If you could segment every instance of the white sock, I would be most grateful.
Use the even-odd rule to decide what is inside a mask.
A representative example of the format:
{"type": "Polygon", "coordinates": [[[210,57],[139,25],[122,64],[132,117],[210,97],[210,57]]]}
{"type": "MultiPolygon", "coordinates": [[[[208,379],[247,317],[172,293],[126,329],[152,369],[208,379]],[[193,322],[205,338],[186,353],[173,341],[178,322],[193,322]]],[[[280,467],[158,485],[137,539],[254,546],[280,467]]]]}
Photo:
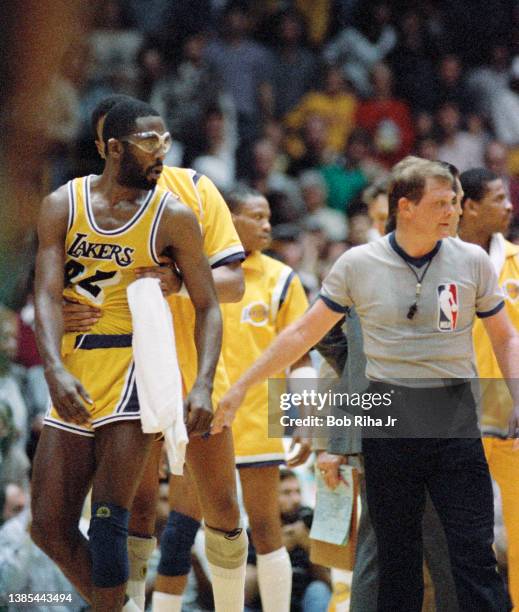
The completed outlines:
{"type": "Polygon", "coordinates": [[[133,599],[130,598],[122,608],[122,612],[140,612],[140,609],[133,599]]]}
{"type": "Polygon", "coordinates": [[[209,563],[215,608],[215,612],[243,612],[244,606],[245,573],[246,565],[244,561],[243,565],[235,569],[226,569],[209,563]]]}
{"type": "Polygon", "coordinates": [[[145,594],[146,578],[148,561],[156,548],[157,542],[155,537],[146,538],[130,535],[128,537],[128,554],[130,570],[130,574],[126,589],[126,594],[133,599],[142,612],[145,608],[145,594]]]}
{"type": "Polygon", "coordinates": [[[292,568],[290,558],[285,547],[279,549],[267,554],[257,555],[257,571],[259,587],[263,612],[289,612],[291,600],[292,574],[292,568]]]}
{"type": "Polygon", "coordinates": [[[164,592],[154,591],[152,597],[152,612],[181,612],[182,604],[182,595],[177,595],[165,593],[164,592]]]}

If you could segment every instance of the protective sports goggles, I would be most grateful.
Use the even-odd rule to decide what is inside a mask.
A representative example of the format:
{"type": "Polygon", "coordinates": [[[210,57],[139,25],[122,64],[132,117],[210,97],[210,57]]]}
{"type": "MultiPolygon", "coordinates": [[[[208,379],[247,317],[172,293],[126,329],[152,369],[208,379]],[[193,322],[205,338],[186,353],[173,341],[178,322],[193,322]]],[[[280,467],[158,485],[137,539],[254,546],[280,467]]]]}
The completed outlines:
{"type": "Polygon", "coordinates": [[[143,132],[132,134],[125,138],[122,138],[121,141],[129,142],[149,154],[158,154],[156,153],[166,154],[170,149],[172,145],[172,137],[170,133],[166,132],[161,135],[155,131],[150,131],[146,132],[143,132]]]}

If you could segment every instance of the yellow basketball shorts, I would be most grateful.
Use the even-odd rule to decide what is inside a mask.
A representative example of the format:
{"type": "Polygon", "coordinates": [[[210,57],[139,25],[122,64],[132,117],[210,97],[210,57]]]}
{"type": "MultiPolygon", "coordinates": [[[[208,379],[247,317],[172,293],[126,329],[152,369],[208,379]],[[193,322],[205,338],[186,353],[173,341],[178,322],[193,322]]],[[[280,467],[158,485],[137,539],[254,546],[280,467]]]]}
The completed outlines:
{"type": "Polygon", "coordinates": [[[248,392],[243,403],[238,410],[232,428],[235,452],[235,459],[237,468],[271,466],[285,463],[285,456],[282,438],[278,437],[269,437],[269,425],[268,403],[267,382],[252,387],[248,392]]]}
{"type": "Polygon", "coordinates": [[[79,425],[65,421],[60,417],[55,408],[51,405],[44,420],[45,424],[81,435],[93,437],[95,429],[107,424],[124,420],[140,420],[140,412],[136,387],[131,334],[112,335],[106,334],[101,335],[89,334],[76,336],[74,349],[63,357],[64,364],[68,371],[79,380],[92,399],[94,404],[87,406],[91,416],[89,424],[79,425]]]}

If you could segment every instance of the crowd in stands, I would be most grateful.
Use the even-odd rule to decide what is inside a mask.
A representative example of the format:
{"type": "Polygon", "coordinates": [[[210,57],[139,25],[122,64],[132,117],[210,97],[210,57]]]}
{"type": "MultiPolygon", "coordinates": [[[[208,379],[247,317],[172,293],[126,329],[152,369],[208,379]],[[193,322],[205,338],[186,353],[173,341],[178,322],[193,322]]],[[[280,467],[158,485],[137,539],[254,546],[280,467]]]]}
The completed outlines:
{"type": "MultiPolygon", "coordinates": [[[[100,170],[89,121],[91,109],[107,94],[126,93],[150,102],[164,117],[175,142],[165,163],[190,167],[209,176],[224,193],[238,183],[252,186],[268,196],[280,240],[321,245],[315,262],[310,263],[306,247],[289,263],[305,273],[311,288],[318,285],[329,259],[356,242],[348,226],[364,224],[375,230],[367,212],[366,187],[383,181],[389,168],[408,153],[454,163],[460,170],[485,165],[504,178],[518,219],[519,208],[519,9],[505,0],[480,3],[427,0],[414,5],[396,0],[319,0],[273,0],[261,3],[229,0],[193,0],[189,2],[146,1],[146,7],[134,0],[107,0],[95,14],[90,33],[70,49],[56,75],[49,96],[47,188],[54,188],[71,177],[100,170]]],[[[519,231],[512,225],[512,237],[519,231]]]]}

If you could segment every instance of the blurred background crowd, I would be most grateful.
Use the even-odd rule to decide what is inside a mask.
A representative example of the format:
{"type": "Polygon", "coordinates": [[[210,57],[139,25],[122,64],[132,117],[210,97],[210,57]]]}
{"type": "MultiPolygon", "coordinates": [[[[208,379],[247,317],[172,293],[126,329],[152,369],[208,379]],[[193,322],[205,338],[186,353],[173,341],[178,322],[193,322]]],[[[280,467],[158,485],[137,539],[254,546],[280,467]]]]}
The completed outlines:
{"type": "MultiPolygon", "coordinates": [[[[165,164],[191,167],[212,179],[223,194],[238,184],[251,186],[266,196],[272,209],[273,241],[270,253],[294,267],[312,297],[330,266],[344,250],[382,235],[387,212],[386,183],[389,168],[408,154],[451,162],[461,171],[483,165],[503,178],[513,209],[508,239],[519,242],[519,2],[511,0],[384,0],[106,0],[89,4],[81,35],[71,37],[57,64],[47,68],[52,76],[30,119],[37,127],[44,163],[22,169],[28,190],[41,196],[73,177],[101,171],[101,163],[94,145],[90,114],[98,102],[114,92],[132,95],[151,103],[162,115],[175,141],[165,164]]],[[[33,224],[28,222],[13,248],[27,254],[18,268],[5,256],[14,273],[2,276],[2,285],[14,287],[0,312],[0,519],[6,521],[26,506],[30,463],[47,404],[45,383],[34,339],[31,272],[35,242],[33,224]]],[[[23,535],[0,531],[0,546],[19,546],[23,535]]]]}

